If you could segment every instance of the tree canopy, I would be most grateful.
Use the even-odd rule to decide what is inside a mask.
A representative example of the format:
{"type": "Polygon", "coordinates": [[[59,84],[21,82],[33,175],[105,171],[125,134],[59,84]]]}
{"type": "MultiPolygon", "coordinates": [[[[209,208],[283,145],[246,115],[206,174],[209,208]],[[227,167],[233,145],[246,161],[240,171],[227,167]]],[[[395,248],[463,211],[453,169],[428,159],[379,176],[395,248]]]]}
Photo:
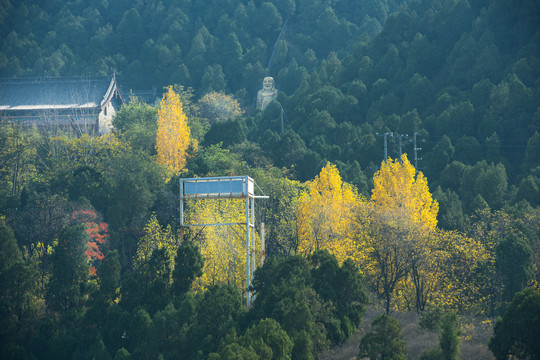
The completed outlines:
{"type": "MultiPolygon", "coordinates": [[[[388,313],[374,324],[361,354],[378,357],[379,343],[390,336],[397,359],[404,353],[397,325],[388,315],[403,311],[424,313],[436,304],[445,312],[493,318],[501,314],[490,345],[496,357],[535,357],[535,303],[540,281],[540,109],[539,7],[536,1],[388,0],[353,1],[291,0],[68,1],[2,0],[0,7],[0,76],[8,83],[10,78],[115,75],[124,97],[150,90],[160,101],[150,102],[134,96],[115,113],[112,133],[96,136],[26,121],[12,124],[10,111],[0,108],[0,357],[4,359],[143,359],[316,358],[331,347],[345,342],[360,328],[367,305],[388,313]],[[179,178],[250,175],[269,199],[256,198],[256,269],[251,288],[246,290],[245,226],[179,228],[179,178]],[[256,107],[256,96],[266,76],[274,77],[277,96],[264,110],[256,107]],[[266,260],[262,263],[260,223],[265,222],[266,260]],[[244,306],[248,290],[256,294],[252,308],[244,306]]],[[[194,223],[244,223],[244,199],[205,201],[189,202],[186,217],[194,223]]],[[[441,333],[439,347],[423,356],[455,358],[458,351],[459,318],[448,315],[441,333]]]]}

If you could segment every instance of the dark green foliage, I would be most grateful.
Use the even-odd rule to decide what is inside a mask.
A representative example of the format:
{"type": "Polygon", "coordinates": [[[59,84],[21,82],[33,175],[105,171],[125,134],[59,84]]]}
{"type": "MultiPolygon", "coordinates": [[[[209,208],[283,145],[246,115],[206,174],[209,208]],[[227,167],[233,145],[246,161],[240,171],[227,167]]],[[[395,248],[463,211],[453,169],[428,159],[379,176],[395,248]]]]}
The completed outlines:
{"type": "Polygon", "coordinates": [[[484,199],[481,194],[477,194],[472,200],[469,206],[469,208],[471,213],[477,213],[482,211],[486,209],[490,209],[488,204],[484,199]]]}
{"type": "Polygon", "coordinates": [[[258,354],[261,359],[285,360],[290,359],[293,346],[293,343],[285,331],[283,330],[278,322],[272,319],[263,319],[256,325],[246,330],[246,331],[240,340],[246,347],[251,348],[258,354]]]}
{"type": "Polygon", "coordinates": [[[429,349],[422,352],[420,359],[425,360],[455,360],[459,359],[459,347],[460,339],[459,337],[461,333],[459,326],[459,320],[456,313],[452,312],[444,312],[439,308],[437,307],[422,314],[420,321],[420,326],[421,328],[433,331],[437,331],[439,335],[439,346],[435,348],[429,349]]]}
{"type": "Polygon", "coordinates": [[[196,278],[202,275],[202,269],[204,265],[204,261],[199,250],[197,245],[190,241],[184,240],[178,248],[176,257],[175,258],[175,266],[172,275],[172,279],[173,283],[172,288],[172,292],[179,296],[180,296],[187,292],[191,287],[191,285],[196,278]]]}
{"type": "Polygon", "coordinates": [[[143,309],[139,309],[133,316],[130,322],[126,335],[130,349],[134,349],[133,357],[143,359],[150,358],[148,342],[151,332],[153,324],[152,320],[147,312],[143,309]]]}
{"type": "Polygon", "coordinates": [[[423,311],[420,315],[419,326],[421,329],[433,331],[437,331],[441,325],[441,321],[443,314],[442,308],[436,306],[423,311]]]}
{"type": "Polygon", "coordinates": [[[149,258],[144,261],[128,275],[124,275],[124,280],[120,305],[127,310],[133,310],[142,305],[151,315],[163,308],[169,302],[170,288],[170,284],[171,264],[164,248],[154,250],[149,258]]]}
{"type": "Polygon", "coordinates": [[[482,148],[480,143],[476,138],[469,136],[462,136],[457,142],[455,148],[455,156],[456,160],[464,163],[470,165],[472,165],[481,160],[482,156],[481,152],[482,148]]]}
{"type": "Polygon", "coordinates": [[[540,343],[537,341],[540,336],[540,294],[535,290],[531,288],[527,288],[516,294],[503,317],[498,319],[494,330],[494,334],[489,342],[489,348],[498,360],[506,359],[511,356],[521,359],[536,359],[540,358],[540,343]]]}
{"type": "Polygon", "coordinates": [[[504,203],[504,196],[508,186],[508,179],[504,164],[489,164],[485,161],[481,161],[470,167],[465,167],[461,177],[460,192],[460,197],[464,204],[465,208],[471,211],[478,208],[478,200],[475,199],[479,194],[489,207],[495,209],[499,209],[504,203]],[[473,207],[473,201],[477,204],[473,207]]]}
{"type": "Polygon", "coordinates": [[[454,312],[449,312],[442,316],[440,325],[441,329],[439,340],[439,344],[441,351],[442,359],[447,360],[457,360],[459,353],[459,343],[460,341],[459,336],[461,332],[459,328],[459,321],[457,316],[454,312]]]}
{"type": "Polygon", "coordinates": [[[436,144],[431,153],[427,165],[426,173],[435,175],[439,172],[445,169],[446,166],[453,160],[455,149],[451,142],[451,139],[446,135],[436,144]]]}
{"type": "Polygon", "coordinates": [[[126,337],[127,333],[126,332],[129,327],[132,313],[129,313],[116,304],[112,304],[109,308],[105,307],[98,308],[103,312],[100,317],[95,320],[97,326],[102,334],[105,345],[111,354],[115,354],[119,349],[128,347],[128,343],[129,339],[126,337]],[[99,319],[103,316],[103,320],[99,319]]]}
{"type": "MultiPolygon", "coordinates": [[[[226,346],[221,350],[219,354],[215,353],[210,354],[209,359],[214,360],[257,360],[261,358],[251,347],[247,348],[237,343],[233,343],[226,346]]],[[[269,355],[267,352],[265,355],[269,355]]]]}
{"type": "Polygon", "coordinates": [[[79,342],[76,340],[77,332],[74,327],[75,323],[70,324],[68,323],[74,320],[72,317],[69,321],[61,323],[56,323],[52,318],[48,317],[41,321],[40,325],[34,333],[30,342],[30,348],[34,356],[49,360],[61,358],[69,358],[75,354],[79,342]]]}
{"type": "Polygon", "coordinates": [[[295,249],[296,241],[296,231],[294,225],[296,221],[296,202],[300,193],[300,185],[283,177],[283,173],[277,169],[273,169],[267,172],[260,170],[253,173],[252,177],[257,179],[257,184],[262,188],[269,199],[265,200],[263,210],[261,215],[265,220],[265,240],[266,254],[268,257],[277,256],[287,256],[295,249]]]}
{"type": "Polygon", "coordinates": [[[359,358],[367,357],[371,360],[381,360],[400,359],[404,360],[407,359],[407,352],[406,343],[403,339],[399,322],[395,319],[385,314],[384,314],[377,317],[372,323],[372,328],[361,340],[359,348],[359,358]]]}
{"type": "Polygon", "coordinates": [[[520,183],[516,196],[518,200],[527,200],[531,204],[537,204],[540,200],[540,179],[535,176],[530,175],[523,179],[520,183]]]}
{"type": "Polygon", "coordinates": [[[72,209],[66,199],[56,194],[50,194],[46,188],[38,186],[28,192],[25,201],[25,206],[21,210],[14,212],[7,223],[11,226],[20,246],[24,246],[28,247],[32,244],[40,243],[52,246],[54,239],[57,239],[62,230],[68,223],[68,219],[72,212],[72,209]]]}
{"type": "Polygon", "coordinates": [[[465,221],[465,217],[463,213],[463,208],[462,203],[458,195],[453,191],[449,189],[444,192],[443,193],[439,185],[433,194],[434,198],[439,202],[439,211],[437,217],[438,223],[438,227],[448,230],[459,229],[463,228],[465,221]]]}
{"type": "Polygon", "coordinates": [[[89,201],[93,207],[102,211],[106,208],[107,195],[104,187],[102,174],[89,166],[83,166],[74,170],[72,175],[68,180],[68,188],[69,200],[76,201],[83,197],[89,201]]]}
{"type": "Polygon", "coordinates": [[[113,360],[112,356],[109,353],[106,349],[104,344],[102,340],[99,340],[95,346],[91,346],[90,349],[89,353],[87,355],[89,358],[90,356],[94,359],[113,360]]]}
{"type": "Polygon", "coordinates": [[[231,329],[236,327],[240,316],[244,310],[242,307],[244,302],[239,292],[235,287],[228,286],[215,286],[206,291],[199,303],[197,310],[197,316],[187,334],[189,340],[198,344],[197,348],[192,350],[200,349],[206,354],[216,351],[218,340],[225,336],[231,329]]]}
{"type": "Polygon", "coordinates": [[[528,138],[526,152],[525,161],[524,165],[530,168],[538,166],[540,162],[540,158],[538,154],[540,146],[540,134],[537,130],[529,139],[528,138]]]}
{"type": "Polygon", "coordinates": [[[337,317],[341,320],[348,318],[356,328],[360,325],[367,301],[367,296],[362,277],[351,259],[346,259],[340,267],[336,259],[325,250],[321,250],[314,253],[309,259],[312,269],[311,271],[313,287],[324,300],[330,302],[335,306],[337,317]]]}
{"type": "Polygon", "coordinates": [[[17,242],[13,233],[12,229],[5,225],[0,225],[0,273],[6,271],[18,261],[22,260],[21,252],[17,245],[17,242]]]}
{"type": "Polygon", "coordinates": [[[56,245],[51,259],[52,269],[51,277],[48,285],[46,298],[48,307],[53,310],[60,311],[65,311],[71,309],[77,309],[83,305],[84,290],[89,268],[85,251],[87,247],[88,237],[82,226],[68,226],[63,229],[56,245]]]}
{"type": "Polygon", "coordinates": [[[113,228],[121,228],[123,225],[138,219],[137,218],[143,213],[149,209],[153,203],[154,199],[154,195],[148,182],[144,181],[132,174],[129,174],[117,180],[116,186],[111,192],[111,197],[110,206],[106,214],[106,219],[113,228]]]}
{"type": "Polygon", "coordinates": [[[462,163],[457,161],[454,161],[445,168],[441,174],[441,178],[439,181],[440,186],[444,189],[449,189],[457,193],[460,189],[460,181],[463,174],[467,166],[462,163]]]}
{"type": "Polygon", "coordinates": [[[235,119],[231,119],[223,122],[217,122],[213,123],[209,130],[205,135],[204,140],[205,145],[209,145],[221,143],[227,148],[233,145],[241,143],[245,140],[245,136],[244,131],[241,125],[239,120],[235,119]]]}
{"type": "Polygon", "coordinates": [[[202,149],[199,153],[198,156],[188,160],[187,166],[188,174],[210,176],[227,176],[232,173],[239,171],[242,165],[240,157],[236,154],[227,149],[223,149],[219,143],[218,145],[211,145],[202,149]]]}
{"type": "Polygon", "coordinates": [[[304,258],[297,256],[291,256],[281,259],[276,257],[272,257],[266,260],[264,266],[256,270],[255,277],[252,283],[256,296],[254,308],[264,314],[271,314],[273,307],[284,301],[283,297],[289,292],[299,291],[308,286],[310,279],[309,265],[304,258]],[[279,278],[278,282],[274,281],[279,278]]]}
{"type": "Polygon", "coordinates": [[[498,244],[496,250],[496,266],[503,280],[503,299],[509,301],[513,298],[515,293],[522,290],[533,276],[533,272],[532,251],[526,239],[514,233],[512,233],[498,244]]]}
{"type": "Polygon", "coordinates": [[[31,262],[27,263],[21,260],[16,263],[7,269],[0,271],[0,287],[2,291],[0,298],[0,308],[2,313],[1,320],[1,334],[3,339],[7,339],[11,338],[20,341],[32,330],[35,325],[39,309],[35,302],[35,298],[39,293],[38,283],[39,279],[39,273],[36,264],[31,262]]]}
{"type": "Polygon", "coordinates": [[[309,261],[296,255],[283,258],[270,257],[262,268],[257,269],[253,285],[256,295],[253,312],[257,318],[270,317],[278,321],[294,343],[292,354],[293,359],[311,358],[328,346],[328,341],[335,344],[345,341],[360,323],[367,300],[362,278],[354,265],[346,260],[341,267],[335,258],[326,251],[320,251],[311,256],[309,261]]]}
{"type": "Polygon", "coordinates": [[[124,348],[120,348],[116,353],[114,359],[115,360],[131,360],[132,358],[128,351],[124,348]]]}
{"type": "Polygon", "coordinates": [[[104,259],[99,269],[99,276],[101,281],[100,286],[100,295],[109,300],[115,300],[117,295],[117,288],[119,284],[121,267],[120,266],[118,251],[116,250],[111,250],[104,259]]]}
{"type": "Polygon", "coordinates": [[[144,103],[136,97],[131,97],[128,103],[123,106],[115,115],[113,119],[113,124],[116,130],[118,130],[122,137],[128,141],[134,149],[139,149],[151,154],[155,154],[155,147],[157,127],[157,108],[144,103]]]}
{"type": "Polygon", "coordinates": [[[3,289],[0,293],[0,347],[2,348],[1,357],[17,358],[16,354],[24,355],[25,351],[18,347],[34,328],[37,318],[38,308],[34,301],[38,291],[39,272],[35,263],[23,260],[12,231],[9,227],[0,224],[0,289],[3,289]]]}

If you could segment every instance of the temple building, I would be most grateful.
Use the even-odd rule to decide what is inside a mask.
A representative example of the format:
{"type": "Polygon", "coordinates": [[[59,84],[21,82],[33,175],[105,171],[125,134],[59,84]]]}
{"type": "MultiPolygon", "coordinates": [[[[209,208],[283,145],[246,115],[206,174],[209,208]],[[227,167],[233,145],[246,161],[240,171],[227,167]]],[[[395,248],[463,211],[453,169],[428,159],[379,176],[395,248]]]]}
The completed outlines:
{"type": "Polygon", "coordinates": [[[112,117],[124,102],[115,75],[99,77],[26,78],[0,79],[0,121],[7,121],[16,122],[29,126],[41,126],[58,127],[68,129],[78,136],[83,133],[102,134],[110,132],[112,128],[112,117]]]}

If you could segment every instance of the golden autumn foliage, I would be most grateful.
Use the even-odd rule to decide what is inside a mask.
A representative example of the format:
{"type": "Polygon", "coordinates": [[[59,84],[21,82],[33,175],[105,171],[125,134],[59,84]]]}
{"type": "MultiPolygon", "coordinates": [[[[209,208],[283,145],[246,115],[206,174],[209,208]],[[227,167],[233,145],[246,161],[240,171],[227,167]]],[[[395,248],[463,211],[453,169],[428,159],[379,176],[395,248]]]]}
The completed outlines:
{"type": "Polygon", "coordinates": [[[418,174],[404,155],[400,160],[388,160],[374,176],[374,186],[372,198],[368,202],[357,194],[354,188],[341,180],[337,167],[327,164],[299,197],[297,208],[298,230],[298,252],[306,256],[318,249],[327,249],[341,261],[350,258],[357,264],[371,288],[385,303],[387,311],[392,307],[421,311],[430,303],[436,303],[446,308],[464,310],[482,301],[482,296],[478,296],[479,278],[479,267],[491,261],[489,253],[483,244],[460,233],[436,229],[438,204],[432,197],[422,172],[418,174]]]}
{"type": "MultiPolygon", "coordinates": [[[[240,291],[245,292],[246,276],[246,222],[245,199],[200,199],[190,201],[186,213],[186,224],[206,224],[229,223],[238,223],[238,225],[191,227],[193,240],[198,245],[204,261],[203,275],[197,279],[193,285],[196,290],[206,290],[209,286],[219,284],[228,284],[236,286],[240,291]]],[[[260,264],[260,240],[256,235],[256,263],[260,264]]]]}
{"type": "Polygon", "coordinates": [[[430,304],[436,304],[446,309],[464,311],[479,306],[485,299],[479,290],[481,280],[478,272],[482,266],[490,260],[491,255],[481,243],[456,231],[436,230],[421,234],[421,230],[416,232],[416,237],[408,257],[408,270],[406,276],[396,285],[396,293],[397,307],[408,310],[422,311],[430,304]]]}
{"type": "Polygon", "coordinates": [[[404,154],[401,158],[402,161],[389,159],[381,164],[381,169],[374,174],[374,187],[372,192],[371,201],[374,205],[390,212],[400,212],[417,224],[425,226],[429,229],[435,229],[437,224],[438,202],[433,199],[427,184],[427,180],[420,171],[417,176],[415,169],[404,154]]]}
{"type": "Polygon", "coordinates": [[[449,309],[464,311],[476,306],[482,306],[486,299],[480,290],[482,279],[478,272],[480,267],[491,262],[492,254],[477,240],[454,231],[445,231],[439,230],[434,234],[437,254],[432,259],[431,275],[437,282],[433,288],[430,301],[449,309]]]}
{"type": "Polygon", "coordinates": [[[160,108],[158,111],[158,127],[156,139],[157,161],[161,164],[166,166],[175,174],[181,173],[184,169],[187,157],[187,151],[191,143],[190,130],[187,122],[187,118],[183,111],[182,103],[178,94],[175,93],[171,86],[168,91],[164,96],[160,104],[160,108]]]}
{"type": "Polygon", "coordinates": [[[348,258],[355,258],[354,244],[353,223],[355,219],[355,212],[358,207],[359,203],[363,201],[352,185],[342,181],[336,166],[328,163],[314,180],[308,184],[308,189],[300,194],[297,209],[298,233],[298,253],[306,256],[319,249],[327,249],[341,262],[348,258]]]}

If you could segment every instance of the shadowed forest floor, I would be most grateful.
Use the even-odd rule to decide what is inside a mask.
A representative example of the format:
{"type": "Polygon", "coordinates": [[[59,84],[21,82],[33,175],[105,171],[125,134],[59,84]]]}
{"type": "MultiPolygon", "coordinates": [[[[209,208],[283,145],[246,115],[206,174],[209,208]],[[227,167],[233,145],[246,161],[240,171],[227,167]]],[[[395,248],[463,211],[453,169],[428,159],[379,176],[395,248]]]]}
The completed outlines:
{"type": "MultiPolygon", "coordinates": [[[[493,355],[489,350],[487,346],[489,339],[492,335],[493,327],[493,321],[487,318],[481,318],[469,316],[460,316],[461,339],[460,346],[460,358],[470,360],[491,360],[495,359],[493,355]]],[[[414,312],[393,312],[389,315],[395,318],[400,322],[405,341],[407,342],[409,360],[418,359],[421,353],[428,349],[438,346],[438,338],[436,333],[420,329],[418,324],[419,320],[419,316],[414,312]]],[[[359,332],[354,335],[349,341],[337,347],[330,350],[320,358],[324,360],[349,360],[356,359],[360,342],[365,333],[369,331],[371,322],[379,315],[384,312],[384,308],[373,303],[367,311],[364,317],[363,324],[359,332]]]]}

